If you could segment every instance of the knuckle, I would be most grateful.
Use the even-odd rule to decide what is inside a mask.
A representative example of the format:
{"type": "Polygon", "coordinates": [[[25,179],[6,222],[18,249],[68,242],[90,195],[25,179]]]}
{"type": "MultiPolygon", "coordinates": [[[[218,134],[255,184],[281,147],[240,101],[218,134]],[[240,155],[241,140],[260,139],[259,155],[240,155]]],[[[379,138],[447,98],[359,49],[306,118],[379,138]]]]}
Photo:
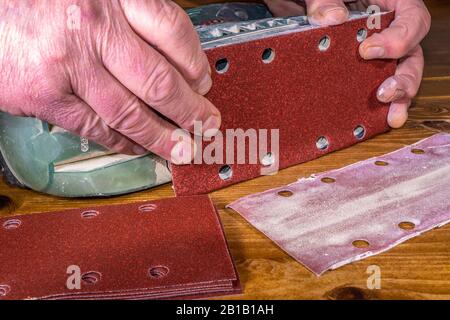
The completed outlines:
{"type": "Polygon", "coordinates": [[[190,79],[189,80],[197,81],[201,81],[203,78],[208,72],[209,64],[207,60],[206,56],[203,52],[199,51],[201,52],[194,52],[192,56],[189,60],[190,61],[187,65],[187,70],[189,74],[190,79]]]}
{"type": "Polygon", "coordinates": [[[155,24],[156,29],[163,30],[174,43],[178,47],[184,47],[188,45],[190,46],[194,43],[200,47],[200,42],[192,24],[191,20],[184,10],[172,1],[157,1],[161,3],[157,6],[155,24]]]}
{"type": "Polygon", "coordinates": [[[171,67],[167,65],[161,66],[161,64],[158,64],[157,68],[155,68],[144,85],[145,97],[148,104],[156,106],[167,104],[173,101],[179,97],[181,93],[180,90],[181,90],[178,81],[178,74],[171,67]]]}
{"type": "Polygon", "coordinates": [[[408,45],[409,44],[404,41],[396,41],[391,44],[391,53],[393,58],[397,59],[401,58],[407,54],[409,49],[408,45]]]}
{"type": "Polygon", "coordinates": [[[110,132],[106,131],[92,131],[93,135],[94,136],[82,136],[99,144],[107,148],[108,149],[112,149],[117,150],[117,141],[114,134],[110,132]]]}
{"type": "Polygon", "coordinates": [[[431,27],[431,15],[430,13],[424,4],[414,7],[411,11],[411,16],[408,24],[418,26],[418,30],[416,35],[414,36],[419,37],[421,38],[417,40],[422,40],[422,39],[429,31],[431,27]]]}
{"type": "Polygon", "coordinates": [[[194,125],[194,122],[197,118],[194,112],[190,112],[193,110],[185,110],[188,108],[183,108],[185,109],[181,109],[179,114],[178,115],[176,120],[177,124],[181,127],[189,130],[193,129],[194,125]]]}
{"type": "Polygon", "coordinates": [[[152,135],[147,136],[145,141],[143,142],[143,146],[147,149],[156,153],[164,148],[167,144],[170,141],[166,131],[158,128],[158,129],[154,130],[152,135]]]}
{"type": "Polygon", "coordinates": [[[115,151],[123,154],[129,153],[129,151],[133,144],[131,141],[126,138],[122,136],[120,137],[118,137],[114,138],[109,147],[115,151]]]}
{"type": "Polygon", "coordinates": [[[410,83],[411,81],[411,85],[410,85],[407,90],[407,94],[409,98],[413,98],[418,94],[420,87],[421,82],[421,78],[418,78],[414,76],[411,76],[410,83]]]}
{"type": "Polygon", "coordinates": [[[411,9],[411,17],[414,18],[416,23],[420,23],[419,26],[428,33],[429,30],[431,26],[431,23],[432,19],[431,14],[426,5],[423,1],[415,1],[412,5],[410,11],[411,9]]]}
{"type": "Polygon", "coordinates": [[[422,22],[422,26],[423,24],[424,26],[427,34],[430,31],[431,27],[431,23],[432,19],[431,14],[427,8],[425,7],[423,11],[423,13],[421,17],[422,22]]]}
{"type": "Polygon", "coordinates": [[[121,132],[125,132],[130,130],[134,128],[138,124],[140,119],[139,110],[141,106],[137,99],[138,98],[133,98],[128,101],[128,103],[118,107],[118,106],[108,109],[112,111],[110,115],[104,119],[104,120],[108,126],[116,130],[121,132]]]}
{"type": "Polygon", "coordinates": [[[181,20],[185,19],[185,16],[187,16],[180,7],[171,1],[165,0],[154,0],[152,2],[156,18],[157,23],[162,27],[168,27],[170,30],[177,29],[173,26],[179,26],[181,20]]]}
{"type": "Polygon", "coordinates": [[[83,119],[82,121],[78,121],[74,130],[79,133],[80,136],[97,142],[103,144],[101,145],[110,146],[113,141],[113,135],[107,134],[108,130],[99,118],[95,118],[93,119],[83,119]]]}
{"type": "Polygon", "coordinates": [[[181,127],[189,130],[193,130],[195,121],[202,121],[206,120],[205,115],[211,114],[210,110],[207,109],[206,100],[202,98],[195,104],[193,104],[194,108],[184,108],[180,109],[180,112],[176,120],[177,124],[181,127]]]}
{"type": "Polygon", "coordinates": [[[406,92],[406,96],[411,99],[412,98],[416,96],[418,92],[420,87],[421,79],[418,74],[414,73],[405,73],[396,76],[397,80],[399,84],[399,88],[403,90],[406,92]]]}

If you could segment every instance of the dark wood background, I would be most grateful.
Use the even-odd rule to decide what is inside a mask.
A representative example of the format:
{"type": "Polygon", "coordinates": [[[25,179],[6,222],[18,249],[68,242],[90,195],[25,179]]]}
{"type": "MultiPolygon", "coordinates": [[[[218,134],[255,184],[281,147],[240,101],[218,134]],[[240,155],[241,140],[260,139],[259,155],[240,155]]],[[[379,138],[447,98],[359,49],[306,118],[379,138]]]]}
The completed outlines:
{"type": "MultiPolygon", "coordinates": [[[[229,243],[246,293],[236,298],[255,299],[450,299],[450,225],[427,233],[378,256],[351,264],[318,278],[295,261],[242,219],[238,214],[224,208],[227,204],[241,197],[294,182],[300,177],[345,166],[358,161],[390,152],[418,141],[440,131],[450,132],[450,1],[437,0],[433,1],[426,1],[433,17],[432,31],[423,43],[426,57],[426,66],[422,88],[411,109],[410,119],[404,128],[395,130],[371,140],[345,150],[331,154],[320,159],[285,170],[273,177],[263,177],[213,193],[211,197],[218,207],[229,243]],[[368,290],[366,285],[367,277],[366,270],[369,265],[379,265],[382,273],[382,290],[368,290]]],[[[96,205],[133,202],[174,196],[170,185],[161,186],[152,190],[124,196],[105,199],[62,199],[16,188],[11,188],[0,181],[0,216],[46,211],[51,211],[96,205]]],[[[198,0],[179,0],[180,5],[187,7],[218,1],[198,0]]]]}

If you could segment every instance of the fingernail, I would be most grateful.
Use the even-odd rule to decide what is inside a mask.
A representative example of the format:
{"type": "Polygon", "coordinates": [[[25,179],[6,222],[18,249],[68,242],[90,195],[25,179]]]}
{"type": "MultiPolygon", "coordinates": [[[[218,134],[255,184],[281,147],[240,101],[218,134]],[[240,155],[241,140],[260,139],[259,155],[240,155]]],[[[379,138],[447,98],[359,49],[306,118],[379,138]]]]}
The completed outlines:
{"type": "Polygon", "coordinates": [[[143,155],[149,153],[149,150],[146,149],[140,146],[136,145],[133,148],[133,152],[137,155],[143,155]]]}
{"type": "Polygon", "coordinates": [[[221,120],[220,116],[210,116],[205,122],[203,126],[203,136],[207,138],[210,138],[215,136],[219,132],[221,124],[221,120]]]}
{"type": "Polygon", "coordinates": [[[373,46],[371,47],[365,48],[363,51],[363,58],[367,60],[374,59],[383,58],[385,55],[385,49],[382,47],[377,46],[373,46]]]}
{"type": "Polygon", "coordinates": [[[200,82],[198,86],[198,93],[201,95],[206,95],[210,90],[212,86],[212,79],[210,74],[206,74],[205,76],[200,82]]]}
{"type": "Polygon", "coordinates": [[[388,100],[394,96],[398,86],[398,82],[393,78],[392,77],[388,79],[380,86],[380,87],[377,92],[378,99],[383,102],[390,102],[390,100],[388,100]]]}
{"type": "Polygon", "coordinates": [[[195,154],[194,145],[190,139],[188,140],[183,139],[175,145],[172,149],[171,154],[171,162],[177,165],[181,165],[190,164],[194,154],[195,154]]]}
{"type": "Polygon", "coordinates": [[[316,11],[312,16],[312,22],[317,24],[324,25],[336,25],[344,23],[348,18],[348,12],[345,8],[337,7],[333,5],[325,6],[318,9],[316,11]]]}

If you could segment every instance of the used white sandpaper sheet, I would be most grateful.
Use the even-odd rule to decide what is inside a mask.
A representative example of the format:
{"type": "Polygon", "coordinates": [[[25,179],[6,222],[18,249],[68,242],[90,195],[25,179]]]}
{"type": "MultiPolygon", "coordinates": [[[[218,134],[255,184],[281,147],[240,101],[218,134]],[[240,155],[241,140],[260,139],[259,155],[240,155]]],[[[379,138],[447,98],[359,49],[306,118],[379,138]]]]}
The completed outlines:
{"type": "Polygon", "coordinates": [[[345,168],[316,175],[284,187],[245,197],[228,206],[239,213],[256,228],[262,232],[294,258],[318,276],[329,270],[378,254],[422,233],[450,222],[450,134],[441,133],[392,153],[360,162],[345,168]]]}

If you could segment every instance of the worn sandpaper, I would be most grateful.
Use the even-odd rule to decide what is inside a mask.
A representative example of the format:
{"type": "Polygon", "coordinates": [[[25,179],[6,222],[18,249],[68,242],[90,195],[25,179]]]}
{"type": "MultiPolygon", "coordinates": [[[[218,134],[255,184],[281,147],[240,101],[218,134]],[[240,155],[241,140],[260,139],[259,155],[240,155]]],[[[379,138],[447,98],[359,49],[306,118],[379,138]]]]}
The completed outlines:
{"type": "Polygon", "coordinates": [[[0,242],[2,246],[0,253],[0,299],[148,299],[195,298],[208,296],[236,294],[241,291],[238,276],[229,252],[218,215],[210,199],[206,196],[194,196],[139,203],[18,216],[0,219],[0,242]],[[69,278],[68,267],[79,266],[81,279],[81,289],[66,286],[69,278]]]}
{"type": "MultiPolygon", "coordinates": [[[[308,161],[367,139],[388,130],[387,117],[389,106],[378,101],[376,95],[377,88],[395,72],[396,61],[388,60],[364,61],[360,56],[358,50],[360,43],[357,39],[357,32],[362,29],[367,29],[367,17],[350,21],[340,26],[311,28],[298,32],[235,44],[222,46],[206,50],[212,69],[215,70],[216,61],[226,58],[229,63],[228,71],[224,73],[213,72],[213,87],[207,97],[222,112],[222,134],[227,129],[268,129],[279,129],[280,141],[279,168],[284,168],[308,161]],[[268,48],[272,49],[275,55],[271,63],[262,62],[262,53],[268,48]],[[319,41],[327,35],[331,41],[329,49],[323,52],[318,49],[319,41]],[[317,139],[323,136],[329,140],[329,147],[325,150],[319,150],[316,146],[317,139]],[[365,130],[363,137],[355,137],[354,129],[361,125],[365,130]]],[[[249,164],[248,158],[245,165],[228,163],[232,170],[232,178],[223,181],[218,173],[225,164],[195,164],[184,166],[172,166],[174,188],[177,195],[204,194],[261,175],[261,164],[249,164]]],[[[381,29],[368,30],[368,36],[389,26],[394,16],[393,12],[382,15],[381,29]]],[[[270,133],[268,151],[271,152],[270,133]]],[[[209,143],[205,142],[202,149],[207,147],[209,143]]],[[[228,147],[224,141],[224,151],[228,147]]]]}
{"type": "Polygon", "coordinates": [[[450,223],[450,134],[439,134],[415,144],[387,155],[360,162],[345,168],[319,174],[290,185],[241,199],[228,206],[236,211],[293,257],[317,275],[321,275],[326,271],[385,251],[428,230],[450,223]]]}

